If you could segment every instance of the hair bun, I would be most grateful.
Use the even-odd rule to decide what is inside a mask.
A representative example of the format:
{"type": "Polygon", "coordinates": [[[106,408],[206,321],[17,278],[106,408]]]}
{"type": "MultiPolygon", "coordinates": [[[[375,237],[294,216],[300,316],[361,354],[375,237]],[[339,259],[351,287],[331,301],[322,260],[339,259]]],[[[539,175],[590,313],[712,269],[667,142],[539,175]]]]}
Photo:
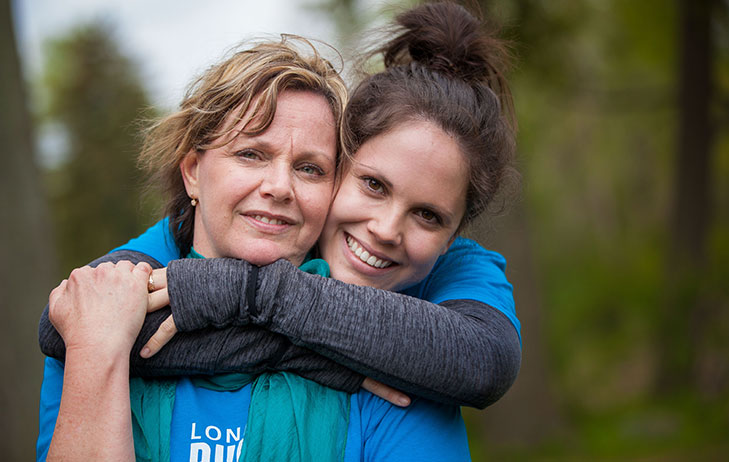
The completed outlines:
{"type": "Polygon", "coordinates": [[[398,34],[381,49],[386,67],[409,64],[415,62],[430,69],[468,82],[489,80],[503,73],[507,60],[507,54],[503,43],[485,32],[480,21],[461,6],[454,3],[441,2],[425,4],[407,11],[397,16],[395,21],[398,27],[398,34]]]}

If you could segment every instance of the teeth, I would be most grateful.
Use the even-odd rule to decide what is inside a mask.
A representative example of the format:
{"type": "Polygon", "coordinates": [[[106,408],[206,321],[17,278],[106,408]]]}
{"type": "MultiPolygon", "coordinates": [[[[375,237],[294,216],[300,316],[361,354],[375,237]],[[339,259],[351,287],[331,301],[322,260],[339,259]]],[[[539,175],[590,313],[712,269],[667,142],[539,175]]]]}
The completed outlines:
{"type": "Polygon", "coordinates": [[[281,220],[275,219],[270,219],[264,216],[257,215],[253,218],[255,219],[262,222],[275,225],[281,225],[285,224],[285,222],[281,220]]]}
{"type": "Polygon", "coordinates": [[[384,268],[388,267],[394,262],[385,260],[380,259],[373,255],[370,255],[368,251],[364,250],[359,244],[359,243],[350,236],[347,236],[347,243],[351,251],[362,261],[373,267],[378,268],[384,268]]]}

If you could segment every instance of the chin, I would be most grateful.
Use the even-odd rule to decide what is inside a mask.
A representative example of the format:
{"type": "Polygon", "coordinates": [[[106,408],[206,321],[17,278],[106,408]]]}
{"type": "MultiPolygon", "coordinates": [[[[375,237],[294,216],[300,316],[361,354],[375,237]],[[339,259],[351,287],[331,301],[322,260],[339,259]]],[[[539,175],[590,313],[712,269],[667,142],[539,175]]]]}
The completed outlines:
{"type": "Polygon", "coordinates": [[[292,251],[287,251],[274,244],[272,245],[259,245],[249,246],[242,250],[235,258],[241,259],[257,266],[263,266],[268,265],[280,259],[285,259],[297,265],[300,263],[299,259],[294,256],[292,251]]]}
{"type": "Polygon", "coordinates": [[[387,290],[392,290],[395,284],[389,281],[375,280],[359,274],[348,274],[344,275],[340,278],[333,274],[332,273],[332,277],[341,281],[347,283],[360,286],[370,287],[378,289],[387,290]]]}
{"type": "Polygon", "coordinates": [[[252,264],[258,266],[265,266],[270,264],[276,261],[281,258],[277,258],[270,256],[264,257],[260,257],[256,256],[256,257],[247,258],[243,258],[243,259],[252,264]]]}

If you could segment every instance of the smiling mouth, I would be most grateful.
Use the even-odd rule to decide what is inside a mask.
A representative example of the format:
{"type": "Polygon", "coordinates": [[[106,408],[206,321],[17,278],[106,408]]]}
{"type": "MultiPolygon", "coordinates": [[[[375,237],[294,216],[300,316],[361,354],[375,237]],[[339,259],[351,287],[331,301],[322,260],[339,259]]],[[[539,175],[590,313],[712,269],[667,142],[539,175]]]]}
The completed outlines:
{"type": "Polygon", "coordinates": [[[386,268],[390,266],[394,263],[393,261],[380,259],[366,251],[354,238],[348,235],[346,239],[347,240],[347,244],[352,253],[360,259],[364,263],[375,268],[386,268]]]}
{"type": "Polygon", "coordinates": [[[251,217],[254,219],[254,220],[273,225],[283,225],[290,224],[286,222],[286,221],[274,218],[269,218],[265,216],[259,215],[255,215],[251,217]]]}

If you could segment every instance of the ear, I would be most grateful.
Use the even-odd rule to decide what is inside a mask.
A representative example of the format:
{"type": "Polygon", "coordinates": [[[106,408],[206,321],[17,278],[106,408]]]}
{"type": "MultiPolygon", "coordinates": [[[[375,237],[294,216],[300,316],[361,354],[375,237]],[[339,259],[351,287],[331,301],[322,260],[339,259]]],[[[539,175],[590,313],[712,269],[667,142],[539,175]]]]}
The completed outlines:
{"type": "Polygon", "coordinates": [[[195,198],[199,198],[198,176],[199,164],[199,155],[196,150],[192,149],[187,153],[180,164],[180,169],[183,180],[188,196],[195,198]]]}

